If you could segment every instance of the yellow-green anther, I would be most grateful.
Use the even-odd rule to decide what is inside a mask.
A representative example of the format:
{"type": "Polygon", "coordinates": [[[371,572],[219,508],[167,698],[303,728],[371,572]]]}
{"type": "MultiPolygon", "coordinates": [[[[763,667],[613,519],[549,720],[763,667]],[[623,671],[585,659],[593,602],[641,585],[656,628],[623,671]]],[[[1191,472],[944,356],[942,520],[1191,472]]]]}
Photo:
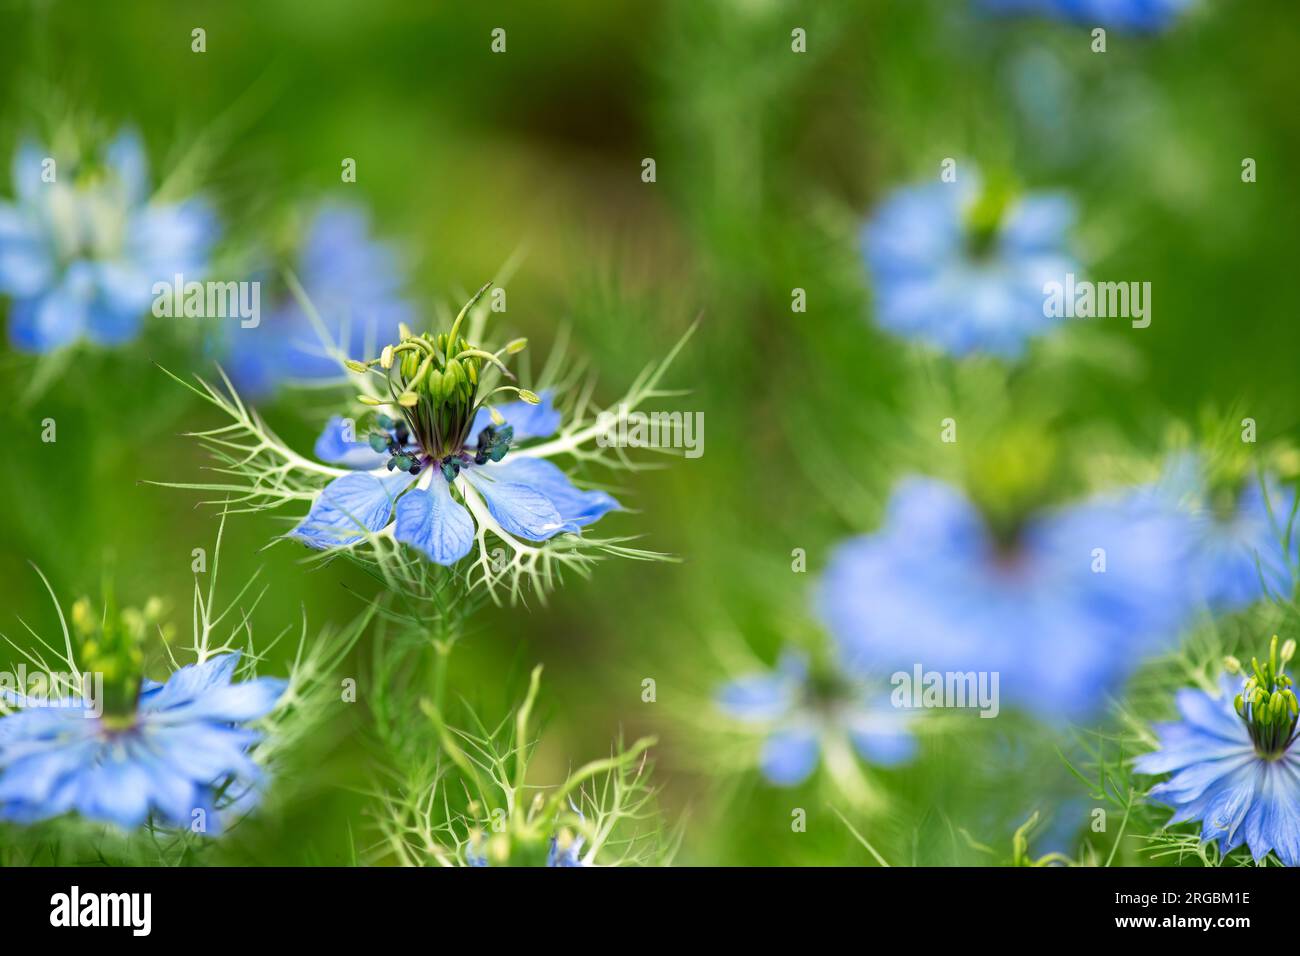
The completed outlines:
{"type": "Polygon", "coordinates": [[[1289,663],[1294,656],[1296,651],[1296,642],[1294,638],[1288,638],[1286,642],[1282,645],[1280,657],[1283,664],[1289,663]]]}
{"type": "Polygon", "coordinates": [[[398,398],[398,404],[408,408],[413,407],[419,402],[419,397],[415,392],[407,391],[401,394],[398,398]]]}
{"type": "Polygon", "coordinates": [[[368,395],[359,395],[357,400],[362,404],[373,407],[383,406],[391,403],[389,403],[368,395]]]}
{"type": "Polygon", "coordinates": [[[506,345],[505,349],[508,354],[516,354],[524,350],[527,346],[528,340],[522,337],[513,340],[506,345]]]}
{"type": "Polygon", "coordinates": [[[1241,673],[1242,667],[1240,661],[1235,656],[1229,655],[1225,657],[1223,662],[1225,671],[1231,674],[1241,673]]]}
{"type": "Polygon", "coordinates": [[[383,347],[380,358],[380,364],[383,369],[388,370],[392,368],[394,357],[394,347],[390,344],[383,347]]]}
{"type": "Polygon", "coordinates": [[[541,400],[538,395],[531,391],[526,389],[520,389],[518,393],[520,398],[525,402],[534,405],[539,405],[541,400]]]}
{"type": "Polygon", "coordinates": [[[364,374],[369,370],[370,366],[368,363],[350,359],[346,359],[344,363],[347,369],[355,373],[364,374]]]}
{"type": "Polygon", "coordinates": [[[399,336],[402,341],[405,341],[414,338],[411,329],[403,322],[399,324],[399,336]]]}

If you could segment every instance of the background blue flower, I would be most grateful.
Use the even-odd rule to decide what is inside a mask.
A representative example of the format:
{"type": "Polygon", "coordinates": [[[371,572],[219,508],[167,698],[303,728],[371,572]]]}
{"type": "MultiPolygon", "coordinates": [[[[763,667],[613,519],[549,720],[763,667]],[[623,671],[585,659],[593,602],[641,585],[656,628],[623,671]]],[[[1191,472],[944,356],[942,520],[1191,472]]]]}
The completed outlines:
{"type": "Polygon", "coordinates": [[[63,160],[54,167],[55,181],[45,182],[47,151],[28,141],[19,147],[13,165],[14,202],[0,202],[0,291],[12,298],[8,335],[15,348],[42,353],[84,338],[101,345],[117,345],[134,338],[153,300],[155,282],[172,283],[178,273],[187,281],[202,280],[217,230],[213,214],[202,200],[165,204],[150,201],[147,161],[140,138],[132,131],[121,132],[95,159],[83,157],[75,164],[63,160]]]}
{"type": "Polygon", "coordinates": [[[913,714],[891,707],[887,690],[872,695],[868,689],[847,684],[840,694],[822,700],[811,682],[807,660],[800,653],[783,652],[774,671],[739,678],[723,685],[717,693],[717,705],[727,716],[760,729],[765,736],[760,755],[760,771],[775,786],[796,786],[811,776],[832,736],[846,735],[860,756],[874,765],[892,766],[906,762],[915,754],[916,742],[908,726],[913,714]]]}
{"type": "Polygon", "coordinates": [[[1205,475],[1205,463],[1201,456],[1189,453],[1176,456],[1168,465],[1158,490],[1190,516],[1194,536],[1191,575],[1194,594],[1214,611],[1236,611],[1270,596],[1290,598],[1294,585],[1293,572],[1300,557],[1300,543],[1292,527],[1295,489],[1281,484],[1273,475],[1248,475],[1233,489],[1220,490],[1228,499],[1218,503],[1205,475]]]}
{"type": "Polygon", "coordinates": [[[1024,351],[1028,340],[1051,330],[1065,320],[1044,315],[1044,285],[1080,271],[1067,248],[1067,232],[1075,220],[1072,202],[1060,195],[1030,195],[1011,202],[990,234],[979,240],[972,232],[971,214],[982,193],[978,175],[967,164],[959,164],[958,180],[905,187],[888,196],[862,231],[862,250],[871,276],[876,322],[888,331],[959,356],[979,352],[1017,359],[1024,351]]]}
{"type": "MultiPolygon", "coordinates": [[[[397,339],[399,324],[413,321],[414,309],[402,296],[406,280],[396,249],[372,238],[369,216],[360,206],[326,202],[313,210],[294,272],[333,341],[353,357],[375,354],[384,342],[397,339]]],[[[231,327],[226,370],[242,395],[253,398],[266,396],[282,384],[337,379],[340,375],[339,363],[327,354],[319,333],[296,300],[287,294],[255,327],[231,327]]]]}
{"type": "Polygon", "coordinates": [[[984,7],[1002,13],[1037,14],[1054,17],[1085,25],[1108,27],[1141,32],[1164,30],[1191,5],[1191,0],[980,0],[984,7]]]}
{"type": "Polygon", "coordinates": [[[994,540],[977,509],[956,489],[934,479],[910,478],[897,485],[880,530],[841,545],[833,555],[819,590],[819,608],[850,666],[880,673],[922,665],[928,670],[999,672],[1002,699],[1053,719],[1079,717],[1096,711],[1131,671],[1142,654],[1174,635],[1189,606],[1185,575],[1191,539],[1187,519],[1137,493],[1102,496],[1033,517],[1010,545],[994,540]],[[1097,572],[1100,551],[1104,550],[1105,572],[1097,572]]]}

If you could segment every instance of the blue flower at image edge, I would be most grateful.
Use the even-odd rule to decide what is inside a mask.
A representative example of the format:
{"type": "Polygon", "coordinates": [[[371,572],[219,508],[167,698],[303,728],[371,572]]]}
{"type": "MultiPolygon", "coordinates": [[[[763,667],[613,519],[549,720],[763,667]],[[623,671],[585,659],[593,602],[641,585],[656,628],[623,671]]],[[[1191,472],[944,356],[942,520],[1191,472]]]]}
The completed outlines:
{"type": "Polygon", "coordinates": [[[207,205],[198,200],[169,204],[150,202],[147,161],[139,136],[125,131],[106,146],[98,160],[101,168],[86,173],[59,163],[54,182],[43,181],[46,152],[31,142],[21,144],[12,167],[16,202],[0,202],[0,292],[10,297],[9,339],[17,349],[44,353],[84,338],[109,347],[134,339],[152,303],[155,282],[172,283],[178,273],[188,281],[202,278],[216,233],[215,220],[207,205]]]}
{"type": "Polygon", "coordinates": [[[1264,475],[1262,480],[1248,477],[1234,493],[1230,509],[1220,514],[1212,507],[1201,456],[1189,453],[1176,455],[1167,466],[1156,491],[1189,515],[1194,541],[1190,572],[1193,593],[1215,612],[1237,611],[1271,595],[1289,599],[1294,586],[1293,569],[1300,560],[1300,537],[1287,527],[1295,504],[1295,488],[1281,485],[1274,475],[1264,475]]]}
{"type": "Polygon", "coordinates": [[[773,672],[743,676],[724,685],[717,694],[717,705],[727,716],[760,729],[765,735],[760,755],[760,771],[769,782],[778,786],[797,786],[812,775],[826,746],[834,735],[846,734],[859,756],[877,766],[894,766],[907,762],[915,754],[916,742],[909,728],[910,714],[893,708],[883,692],[878,703],[862,688],[850,688],[842,700],[823,702],[833,706],[811,706],[814,702],[807,661],[800,653],[784,652],[773,672]]]}
{"type": "Polygon", "coordinates": [[[1090,26],[1101,26],[1137,32],[1152,32],[1165,29],[1191,5],[1191,0],[978,0],[984,8],[1000,13],[1042,15],[1090,26]]]}
{"type": "Polygon", "coordinates": [[[287,682],[267,677],[233,684],[239,653],[216,656],[201,664],[181,667],[163,683],[144,681],[135,712],[128,721],[89,716],[82,700],[66,700],[61,707],[32,706],[0,718],[0,818],[23,822],[39,821],[74,811],[85,817],[133,829],[151,817],[170,826],[191,827],[196,810],[205,813],[206,832],[213,835],[220,829],[216,788],[224,786],[226,798],[235,793],[248,808],[261,772],[247,753],[259,734],[239,725],[268,715],[284,691],[287,682]]]}
{"type": "Polygon", "coordinates": [[[1257,752],[1246,722],[1234,711],[1233,700],[1242,686],[1240,678],[1222,675],[1218,697],[1201,690],[1182,689],[1175,698],[1183,721],[1156,726],[1160,749],[1136,758],[1135,769],[1142,774],[1172,774],[1170,779],[1153,787],[1149,796],[1175,809],[1169,824],[1202,820],[1202,841],[1216,842],[1223,854],[1245,844],[1256,862],[1262,861],[1272,850],[1286,866],[1300,865],[1300,758],[1289,745],[1282,753],[1266,757],[1257,752]]]}
{"type": "Polygon", "coordinates": [[[818,592],[818,608],[849,666],[866,672],[887,673],[921,664],[928,671],[998,673],[1002,699],[1058,721],[1093,714],[1130,673],[1142,655],[1173,636],[1188,613],[1191,603],[1185,578],[1191,535],[1187,518],[1138,491],[1100,496],[1031,517],[1011,543],[996,541],[979,511],[958,489],[933,479],[909,478],[895,487],[881,529],[843,544],[834,552],[818,592]]]}
{"type": "Polygon", "coordinates": [[[898,189],[883,202],[861,234],[862,251],[872,282],[876,322],[888,332],[929,345],[957,357],[981,352],[1009,359],[1021,357],[1030,339],[1047,333],[1065,320],[1045,315],[1045,285],[1080,271],[1066,244],[1075,216],[1073,203],[1062,195],[1031,195],[1012,201],[977,249],[970,221],[971,211],[982,195],[978,177],[967,164],[960,167],[957,182],[937,182],[898,189]]]}
{"type": "MultiPolygon", "coordinates": [[[[343,419],[335,418],[329,422],[314,448],[320,459],[358,470],[334,479],[317,497],[305,518],[289,535],[315,549],[346,546],[361,540],[365,532],[378,532],[391,525],[394,538],[413,547],[437,564],[452,565],[474,549],[476,525],[465,505],[453,497],[448,479],[439,468],[425,463],[417,475],[386,469],[387,453],[375,452],[368,443],[344,440],[343,419]]],[[[492,518],[507,535],[539,543],[563,533],[574,533],[621,506],[609,493],[577,489],[559,467],[544,458],[529,456],[527,449],[512,452],[501,462],[472,463],[473,444],[466,451],[467,462],[455,480],[462,493],[481,495],[492,518]]],[[[517,442],[554,435],[562,420],[545,392],[538,405],[517,401],[496,407],[517,442]]],[[[492,421],[486,407],[478,412],[469,434],[479,436],[492,421]]]]}
{"type": "MultiPolygon", "coordinates": [[[[332,341],[347,355],[373,354],[381,343],[397,338],[400,324],[411,322],[415,311],[402,296],[404,279],[396,251],[371,237],[369,217],[361,207],[327,202],[313,211],[294,271],[332,341]]],[[[255,398],[267,395],[283,384],[338,378],[338,360],[327,354],[319,332],[297,301],[290,297],[253,327],[231,326],[225,365],[231,379],[242,395],[255,398]]]]}

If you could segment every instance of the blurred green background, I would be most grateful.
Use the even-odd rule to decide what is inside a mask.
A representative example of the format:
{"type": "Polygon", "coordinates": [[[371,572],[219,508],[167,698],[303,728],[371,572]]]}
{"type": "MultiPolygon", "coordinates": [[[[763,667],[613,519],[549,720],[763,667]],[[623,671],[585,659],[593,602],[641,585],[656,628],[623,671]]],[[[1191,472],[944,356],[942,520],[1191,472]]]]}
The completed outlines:
{"type": "MultiPolygon", "coordinates": [[[[1258,419],[1261,442],[1296,436],[1300,402],[1293,375],[1300,335],[1288,294],[1300,209],[1291,163],[1300,146],[1294,82],[1300,23],[1290,4],[1207,2],[1161,37],[1110,36],[1106,54],[1092,54],[1086,29],[1043,21],[979,19],[959,0],[455,3],[424,2],[0,2],[1,155],[10,156],[20,136],[68,119],[141,129],[158,179],[198,143],[197,187],[218,206],[229,244],[260,235],[285,201],[336,196],[370,207],[378,236],[399,241],[413,258],[411,296],[423,309],[473,290],[521,252],[502,322],[540,358],[566,325],[609,401],[698,318],[701,326],[668,380],[693,392],[675,406],[705,413],[704,457],[613,479],[636,514],[607,518],[613,532],[645,534],[644,546],[682,556],[680,565],[606,562],[590,580],[570,580],[545,607],[486,610],[451,660],[451,688],[490,715],[504,713],[533,663],[544,662],[542,779],[606,751],[617,732],[659,734],[656,774],[669,820],[686,819],[680,863],[865,864],[872,859],[831,811],[837,802],[815,782],[796,792],[768,789],[754,774],[724,772],[694,721],[722,677],[717,644],[740,639],[769,661],[786,641],[819,642],[811,588],[830,546],[875,524],[878,504],[909,456],[872,438],[918,412],[909,377],[916,353],[874,329],[855,237],[873,203],[895,186],[933,175],[945,156],[1011,169],[1026,186],[1068,189],[1080,202],[1079,246],[1096,276],[1153,283],[1153,325],[1140,333],[1117,321],[1069,331],[1086,361],[1056,395],[1064,441],[1105,428],[1154,458],[1168,423],[1234,407],[1258,419]],[[819,467],[819,438],[843,434],[833,470],[819,467]],[[341,158],[357,159],[358,183],[339,183],[341,158]],[[791,808],[808,809],[808,833],[791,834],[791,808]],[[207,29],[207,53],[190,52],[190,30],[207,29]],[[1258,161],[1258,183],[1241,183],[1242,158],[1258,161]],[[793,548],[807,550],[808,573],[791,572],[793,548]],[[507,30],[507,53],[490,52],[494,27],[507,30]],[[643,678],[656,678],[658,702],[641,702],[643,678]],[[807,312],[791,312],[792,288],[807,290],[807,312]],[[792,29],[807,31],[807,53],[791,52],[792,29]],[[645,157],[656,159],[657,182],[641,181],[645,157]]],[[[0,358],[5,465],[0,471],[0,630],[14,637],[19,617],[48,634],[58,620],[28,561],[41,567],[66,605],[111,574],[123,602],[166,597],[182,634],[189,623],[191,549],[212,546],[217,520],[192,494],[139,484],[143,480],[199,481],[206,456],[180,432],[222,423],[154,367],[210,373],[187,333],[157,324],[129,350],[79,353],[35,402],[22,401],[37,362],[6,351],[0,358]],[[58,443],[40,441],[43,419],[56,419],[58,443]]],[[[1053,754],[1051,737],[1012,718],[928,745],[920,763],[885,776],[890,810],[855,822],[892,861],[927,863],[998,861],[1021,821],[1082,794],[1053,754]],[[991,858],[972,850],[961,829],[998,852],[991,858]]],[[[233,858],[249,863],[347,863],[362,832],[369,763],[362,712],[343,709],[283,824],[237,837],[233,858]]],[[[313,626],[351,619],[371,585],[341,566],[307,571],[295,545],[260,550],[285,525],[264,514],[230,519],[221,559],[227,592],[261,566],[269,588],[253,619],[264,638],[308,615],[313,626]]],[[[285,394],[262,411],[292,446],[309,452],[326,401],[285,394]]]]}

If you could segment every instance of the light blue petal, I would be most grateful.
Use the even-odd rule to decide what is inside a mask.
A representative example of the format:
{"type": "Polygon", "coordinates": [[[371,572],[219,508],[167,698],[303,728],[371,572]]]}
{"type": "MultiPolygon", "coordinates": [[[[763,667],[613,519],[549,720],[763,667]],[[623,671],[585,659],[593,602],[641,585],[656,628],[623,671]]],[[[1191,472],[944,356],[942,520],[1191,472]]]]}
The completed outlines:
{"type": "Polygon", "coordinates": [[[734,719],[754,723],[775,721],[789,714],[795,704],[798,687],[780,674],[764,674],[744,677],[728,682],[719,690],[716,700],[720,709],[734,719]]]}
{"type": "Polygon", "coordinates": [[[814,731],[802,728],[792,728],[773,733],[766,738],[761,752],[760,765],[763,775],[773,784],[779,786],[795,786],[803,782],[811,775],[817,764],[819,755],[819,741],[814,731]]]}
{"type": "Polygon", "coordinates": [[[859,755],[869,762],[880,766],[891,767],[908,762],[916,755],[917,743],[915,736],[908,727],[909,720],[898,714],[879,714],[869,713],[856,723],[851,723],[849,730],[851,740],[859,755]]]}
{"type": "MultiPolygon", "coordinates": [[[[514,440],[518,442],[533,438],[542,438],[552,436],[560,427],[562,416],[553,406],[551,390],[545,390],[539,394],[541,402],[536,405],[522,401],[518,401],[497,405],[496,409],[514,430],[514,440]]],[[[483,407],[477,413],[470,432],[469,443],[476,443],[480,431],[492,423],[489,410],[483,407]]]]}
{"type": "Polygon", "coordinates": [[[52,244],[23,210],[9,203],[0,202],[0,292],[18,298],[33,297],[45,290],[53,281],[57,264],[52,244]]]}
{"type": "Polygon", "coordinates": [[[241,651],[213,656],[201,664],[185,665],[174,672],[156,693],[149,694],[147,701],[142,698],[140,709],[144,711],[159,711],[190,703],[209,690],[229,685],[241,657],[241,651]]]}
{"type": "Polygon", "coordinates": [[[407,473],[397,473],[380,477],[368,472],[356,472],[336,478],[324,488],[301,523],[289,535],[316,549],[325,549],[351,544],[364,537],[363,531],[375,532],[387,525],[397,496],[415,479],[407,473]]]}
{"type": "Polygon", "coordinates": [[[144,202],[149,194],[148,163],[143,144],[136,130],[128,129],[122,131],[105,149],[105,161],[114,173],[127,205],[133,206],[144,202]]]}
{"type": "Polygon", "coordinates": [[[493,480],[486,469],[470,468],[464,473],[473,485],[483,496],[493,517],[507,533],[527,540],[542,541],[564,532],[577,532],[577,524],[565,521],[549,498],[531,486],[515,482],[493,480]]]}
{"type": "Polygon", "coordinates": [[[581,490],[575,487],[561,469],[550,461],[521,455],[507,458],[503,463],[484,465],[484,471],[493,479],[525,485],[541,493],[551,501],[564,523],[581,527],[593,523],[610,511],[622,507],[612,496],[600,490],[581,490]]]}
{"type": "Polygon", "coordinates": [[[386,452],[375,452],[368,441],[356,441],[355,422],[337,415],[330,418],[314,445],[314,454],[318,460],[351,468],[370,470],[383,466],[389,456],[386,452]],[[345,440],[349,434],[353,440],[345,440]]]}
{"type": "Polygon", "coordinates": [[[417,548],[437,564],[452,565],[469,553],[474,544],[475,528],[473,521],[465,507],[452,498],[448,484],[440,473],[434,473],[427,491],[413,490],[398,500],[394,533],[396,539],[417,548]]]}
{"type": "Polygon", "coordinates": [[[46,293],[34,298],[16,300],[10,309],[9,332],[10,338],[15,347],[22,350],[44,353],[76,341],[85,331],[95,288],[93,270],[86,262],[77,262],[69,266],[59,284],[46,293]]]}

